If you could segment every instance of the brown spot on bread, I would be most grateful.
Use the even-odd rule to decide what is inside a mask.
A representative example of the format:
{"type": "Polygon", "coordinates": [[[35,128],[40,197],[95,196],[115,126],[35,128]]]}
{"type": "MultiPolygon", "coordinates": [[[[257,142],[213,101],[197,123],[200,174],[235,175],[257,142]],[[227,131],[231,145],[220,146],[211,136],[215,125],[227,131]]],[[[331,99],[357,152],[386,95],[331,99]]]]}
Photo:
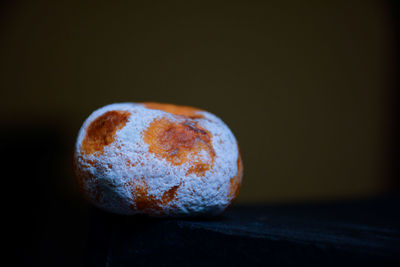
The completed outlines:
{"type": "Polygon", "coordinates": [[[232,201],[237,198],[238,195],[240,190],[243,173],[243,165],[241,157],[240,150],[238,154],[237,165],[237,170],[238,170],[236,175],[230,179],[230,186],[228,196],[231,200],[232,201]]]}
{"type": "MultiPolygon", "coordinates": [[[[154,195],[148,194],[148,186],[146,182],[144,176],[134,182],[129,182],[125,184],[131,192],[135,202],[136,206],[136,210],[140,211],[144,213],[150,212],[153,210],[160,211],[169,203],[176,197],[177,190],[182,185],[180,184],[172,187],[168,190],[163,193],[161,199],[156,198],[154,195]]],[[[134,209],[135,211],[135,207],[131,207],[134,209]]]]}
{"type": "Polygon", "coordinates": [[[180,184],[175,186],[174,186],[167,191],[164,192],[162,196],[162,201],[161,201],[163,205],[164,205],[172,201],[175,197],[177,190],[180,186],[180,184]]]}
{"type": "Polygon", "coordinates": [[[135,197],[135,202],[137,211],[143,211],[142,212],[150,209],[153,210],[160,210],[161,208],[158,204],[156,198],[155,200],[154,196],[148,194],[148,188],[147,184],[144,179],[144,177],[143,177],[137,181],[138,182],[133,185],[133,189],[132,193],[135,197]]]}
{"type": "Polygon", "coordinates": [[[86,134],[82,142],[81,149],[87,154],[92,154],[96,152],[103,153],[104,147],[114,142],[115,135],[116,131],[122,129],[125,125],[130,115],[129,111],[108,111],[94,120],[88,127],[86,131],[86,134]]]}
{"type": "Polygon", "coordinates": [[[193,107],[185,106],[181,106],[170,104],[159,103],[153,102],[146,102],[142,104],[146,107],[146,108],[165,111],[171,114],[184,116],[193,119],[201,118],[205,117],[201,114],[199,114],[200,109],[195,108],[193,107]]]}
{"type": "Polygon", "coordinates": [[[74,164],[79,164],[87,167],[97,167],[97,165],[95,161],[84,157],[83,156],[81,153],[80,155],[75,158],[74,160],[74,164]],[[81,162],[79,163],[78,163],[78,159],[81,162]]]}
{"type": "Polygon", "coordinates": [[[129,167],[133,167],[136,165],[134,164],[128,159],[126,161],[126,166],[129,167]]]}
{"type": "Polygon", "coordinates": [[[197,123],[192,120],[188,120],[179,123],[175,122],[172,122],[165,118],[161,118],[153,121],[144,133],[144,142],[149,144],[149,152],[155,154],[157,158],[165,159],[175,165],[180,165],[189,161],[191,156],[198,156],[199,159],[192,168],[189,169],[187,174],[194,173],[201,176],[205,174],[203,173],[211,168],[214,161],[215,153],[211,143],[211,134],[206,130],[200,127],[197,123]],[[210,156],[204,160],[199,154],[204,151],[210,156]]]}
{"type": "Polygon", "coordinates": [[[190,167],[186,173],[186,176],[193,173],[197,175],[198,176],[204,176],[206,171],[208,171],[210,169],[210,165],[208,164],[206,164],[199,162],[190,167]]]}

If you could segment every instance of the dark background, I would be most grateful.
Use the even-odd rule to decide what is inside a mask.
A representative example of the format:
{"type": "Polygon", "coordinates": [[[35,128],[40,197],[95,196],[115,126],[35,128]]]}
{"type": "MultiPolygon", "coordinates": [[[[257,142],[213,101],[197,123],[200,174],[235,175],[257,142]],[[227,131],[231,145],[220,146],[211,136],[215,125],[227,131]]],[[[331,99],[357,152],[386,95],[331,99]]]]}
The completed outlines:
{"type": "MultiPolygon", "coordinates": [[[[316,202],[366,198],[399,192],[398,165],[398,101],[399,39],[398,8],[394,1],[351,1],[201,1],[192,3],[163,1],[94,2],[90,1],[8,1],[2,3],[0,13],[0,113],[2,149],[6,158],[5,165],[10,172],[5,178],[14,184],[7,188],[18,208],[13,210],[18,221],[30,221],[20,235],[48,244],[56,233],[63,235],[54,246],[54,251],[61,242],[77,242],[74,238],[85,232],[85,217],[88,207],[76,191],[71,167],[73,146],[77,132],[86,117],[96,108],[115,102],[133,102],[154,101],[196,106],[218,115],[229,125],[240,143],[245,167],[243,185],[237,203],[283,203],[316,202]]],[[[80,242],[74,247],[67,246],[56,252],[73,259],[79,254],[80,242]]],[[[34,240],[28,250],[33,255],[40,246],[34,240]]]]}

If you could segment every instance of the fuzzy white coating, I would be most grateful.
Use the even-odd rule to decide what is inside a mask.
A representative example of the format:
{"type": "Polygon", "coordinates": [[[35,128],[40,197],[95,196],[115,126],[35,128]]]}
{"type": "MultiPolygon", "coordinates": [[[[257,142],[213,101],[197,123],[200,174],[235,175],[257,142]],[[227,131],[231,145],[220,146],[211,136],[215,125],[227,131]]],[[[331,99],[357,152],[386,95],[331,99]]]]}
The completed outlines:
{"type": "Polygon", "coordinates": [[[160,201],[164,193],[174,187],[177,188],[173,199],[160,209],[151,209],[143,212],[154,216],[185,216],[201,214],[220,214],[231,202],[233,197],[229,195],[231,177],[237,176],[238,170],[237,162],[239,155],[238,146],[234,135],[223,121],[211,113],[204,111],[197,112],[204,117],[196,119],[198,125],[209,132],[211,136],[211,144],[215,153],[212,167],[202,175],[187,172],[198,161],[211,162],[210,153],[189,154],[189,160],[181,165],[175,165],[163,158],[158,157],[149,151],[149,146],[144,140],[144,133],[154,120],[165,118],[172,122],[180,123],[185,121],[184,116],[174,115],[164,111],[147,108],[143,104],[127,103],[118,103],[105,106],[93,112],[86,120],[79,131],[75,147],[75,160],[78,168],[89,173],[94,179],[83,180],[83,186],[88,200],[98,207],[114,213],[125,214],[144,213],[136,207],[135,187],[129,186],[141,183],[144,178],[147,186],[147,194],[160,201]],[[89,126],[92,122],[108,111],[128,111],[130,115],[124,127],[116,131],[113,142],[103,148],[103,153],[86,154],[82,149],[82,144],[89,126]],[[96,164],[87,164],[92,161],[96,164]],[[99,187],[102,193],[99,195],[99,187]]]}

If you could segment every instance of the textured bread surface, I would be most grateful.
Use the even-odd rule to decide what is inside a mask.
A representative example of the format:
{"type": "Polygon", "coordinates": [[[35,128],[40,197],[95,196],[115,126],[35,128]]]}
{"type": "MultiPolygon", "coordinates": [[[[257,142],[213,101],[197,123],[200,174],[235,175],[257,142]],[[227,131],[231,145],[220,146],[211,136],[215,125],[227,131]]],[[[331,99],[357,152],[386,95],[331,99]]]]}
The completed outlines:
{"type": "Polygon", "coordinates": [[[121,214],[147,214],[151,216],[190,216],[202,214],[219,214],[232,204],[239,192],[243,174],[243,165],[237,142],[233,134],[223,121],[211,113],[191,107],[157,103],[118,103],[105,106],[93,112],[85,121],[79,132],[75,147],[74,160],[74,169],[78,186],[88,200],[96,206],[108,211],[121,214]]]}

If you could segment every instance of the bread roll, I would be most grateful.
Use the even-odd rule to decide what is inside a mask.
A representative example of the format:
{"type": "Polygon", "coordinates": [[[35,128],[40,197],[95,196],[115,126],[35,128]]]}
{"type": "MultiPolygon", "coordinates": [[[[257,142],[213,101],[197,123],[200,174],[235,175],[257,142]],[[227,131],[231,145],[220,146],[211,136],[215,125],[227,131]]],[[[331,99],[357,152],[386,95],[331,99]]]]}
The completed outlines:
{"type": "Polygon", "coordinates": [[[191,216],[208,214],[209,215],[218,215],[230,206],[238,194],[242,182],[243,166],[237,142],[232,132],[222,120],[208,112],[190,107],[156,103],[118,103],[105,106],[93,112],[86,120],[80,130],[76,141],[74,157],[74,169],[78,186],[88,200],[96,206],[110,212],[129,215],[142,214],[158,217],[191,216]]]}

